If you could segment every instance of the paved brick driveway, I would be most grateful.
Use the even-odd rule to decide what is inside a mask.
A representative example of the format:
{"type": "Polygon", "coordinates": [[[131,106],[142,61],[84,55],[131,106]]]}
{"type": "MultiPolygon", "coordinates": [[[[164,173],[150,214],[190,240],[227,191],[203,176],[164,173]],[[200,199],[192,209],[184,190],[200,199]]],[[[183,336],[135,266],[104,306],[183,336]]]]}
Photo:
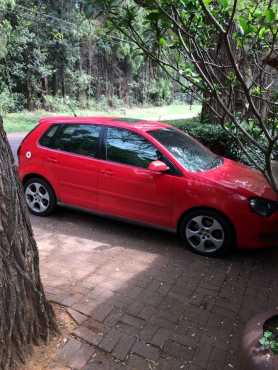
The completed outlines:
{"type": "MultiPolygon", "coordinates": [[[[55,216],[47,219],[33,218],[34,231],[39,244],[43,279],[49,298],[66,306],[69,312],[79,325],[60,353],[60,358],[68,368],[80,370],[174,370],[178,369],[193,370],[213,370],[238,369],[238,349],[240,333],[247,320],[256,313],[278,305],[278,251],[272,250],[253,253],[238,253],[224,260],[202,258],[182,249],[174,235],[128,225],[97,217],[60,209],[55,216]]],[[[8,135],[14,154],[24,134],[8,135]]],[[[277,161],[273,168],[278,179],[277,161]]]]}
{"type": "Polygon", "coordinates": [[[36,238],[40,249],[42,276],[49,298],[66,306],[69,312],[79,325],[60,353],[60,358],[68,368],[82,370],[143,370],[147,369],[172,370],[180,369],[193,370],[213,370],[238,369],[238,349],[240,332],[244,324],[255,313],[278,305],[278,274],[277,270],[278,252],[274,250],[252,253],[237,253],[224,260],[199,257],[181,248],[175,235],[129,225],[61,208],[52,218],[32,218],[36,238]]]}

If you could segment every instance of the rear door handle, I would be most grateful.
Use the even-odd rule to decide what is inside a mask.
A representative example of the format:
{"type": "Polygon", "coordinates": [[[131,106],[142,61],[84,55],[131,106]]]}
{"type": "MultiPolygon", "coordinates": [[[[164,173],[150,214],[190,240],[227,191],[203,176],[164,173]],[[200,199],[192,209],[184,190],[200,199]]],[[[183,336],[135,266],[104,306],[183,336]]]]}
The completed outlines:
{"type": "Polygon", "coordinates": [[[48,162],[53,163],[58,163],[58,160],[56,158],[52,157],[49,157],[47,158],[48,162]]]}
{"type": "Polygon", "coordinates": [[[101,174],[108,176],[112,176],[113,174],[113,172],[109,170],[101,170],[101,172],[100,170],[101,174]]]}

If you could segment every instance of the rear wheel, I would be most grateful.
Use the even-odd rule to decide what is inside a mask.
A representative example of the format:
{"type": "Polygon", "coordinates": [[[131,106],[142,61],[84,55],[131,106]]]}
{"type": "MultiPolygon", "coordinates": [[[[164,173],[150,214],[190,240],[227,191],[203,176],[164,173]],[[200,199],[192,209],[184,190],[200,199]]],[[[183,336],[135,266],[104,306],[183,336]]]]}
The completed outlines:
{"type": "Polygon", "coordinates": [[[220,256],[228,253],[233,248],[235,240],[232,227],[228,221],[222,216],[216,212],[211,210],[194,210],[185,216],[180,225],[180,235],[185,245],[194,252],[206,256],[220,256]]]}
{"type": "Polygon", "coordinates": [[[27,180],[24,186],[25,197],[27,205],[31,213],[38,216],[47,216],[52,213],[56,206],[56,198],[54,192],[51,187],[47,182],[40,178],[33,178],[28,180],[27,180]]]}

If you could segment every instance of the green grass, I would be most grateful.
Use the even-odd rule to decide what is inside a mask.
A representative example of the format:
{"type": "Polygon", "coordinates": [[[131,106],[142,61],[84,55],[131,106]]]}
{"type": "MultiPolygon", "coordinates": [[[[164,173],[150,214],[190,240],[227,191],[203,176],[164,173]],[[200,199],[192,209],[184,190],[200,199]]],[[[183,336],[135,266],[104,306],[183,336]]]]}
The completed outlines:
{"type": "MultiPolygon", "coordinates": [[[[75,114],[82,116],[117,116],[142,119],[157,120],[170,122],[178,126],[184,125],[186,121],[191,121],[196,119],[201,109],[200,105],[195,105],[191,106],[187,105],[168,105],[170,106],[154,107],[146,107],[124,108],[116,110],[107,111],[77,110],[75,114]]],[[[70,111],[57,113],[42,111],[29,112],[25,111],[24,112],[7,114],[4,118],[4,126],[7,133],[24,132],[30,131],[36,124],[40,118],[44,116],[63,115],[71,115],[70,111]]]]}
{"type": "Polygon", "coordinates": [[[196,116],[195,116],[191,118],[172,119],[170,119],[163,120],[163,122],[168,123],[179,128],[181,128],[187,125],[195,124],[200,122],[199,117],[197,114],[196,116]]]}

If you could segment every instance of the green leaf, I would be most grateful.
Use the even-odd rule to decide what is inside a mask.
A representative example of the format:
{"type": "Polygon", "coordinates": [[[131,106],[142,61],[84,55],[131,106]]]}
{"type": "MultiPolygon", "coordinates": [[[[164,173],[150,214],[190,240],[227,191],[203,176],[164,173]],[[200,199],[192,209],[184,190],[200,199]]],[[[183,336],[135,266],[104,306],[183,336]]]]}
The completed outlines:
{"type": "Polygon", "coordinates": [[[278,353],[278,342],[274,341],[271,343],[271,349],[274,353],[278,353]]]}
{"type": "Polygon", "coordinates": [[[230,81],[235,81],[236,80],[236,76],[234,72],[232,71],[227,74],[227,79],[230,81]]]}
{"type": "Polygon", "coordinates": [[[159,42],[160,46],[165,47],[167,44],[167,42],[165,38],[161,37],[160,36],[159,42]]]}
{"type": "Polygon", "coordinates": [[[218,0],[220,5],[221,5],[222,8],[227,9],[229,5],[229,0],[218,0]]]}
{"type": "Polygon", "coordinates": [[[265,17],[268,22],[272,22],[275,18],[275,14],[273,10],[273,9],[270,8],[266,10],[265,13],[265,17]]]}
{"type": "Polygon", "coordinates": [[[262,27],[259,32],[259,38],[263,39],[267,31],[268,30],[264,27],[262,27]]]}
{"type": "Polygon", "coordinates": [[[269,344],[269,342],[266,338],[262,337],[259,341],[260,344],[264,347],[268,346],[269,344]]]}
{"type": "Polygon", "coordinates": [[[265,331],[264,334],[264,338],[271,338],[273,335],[274,334],[270,331],[265,331]]]}
{"type": "Polygon", "coordinates": [[[254,32],[256,30],[254,26],[250,23],[248,21],[245,16],[240,16],[239,18],[239,22],[241,30],[242,30],[242,34],[248,34],[254,32]]]}
{"type": "Polygon", "coordinates": [[[248,29],[248,25],[244,17],[240,16],[239,19],[239,23],[243,34],[247,33],[248,29]]]}

